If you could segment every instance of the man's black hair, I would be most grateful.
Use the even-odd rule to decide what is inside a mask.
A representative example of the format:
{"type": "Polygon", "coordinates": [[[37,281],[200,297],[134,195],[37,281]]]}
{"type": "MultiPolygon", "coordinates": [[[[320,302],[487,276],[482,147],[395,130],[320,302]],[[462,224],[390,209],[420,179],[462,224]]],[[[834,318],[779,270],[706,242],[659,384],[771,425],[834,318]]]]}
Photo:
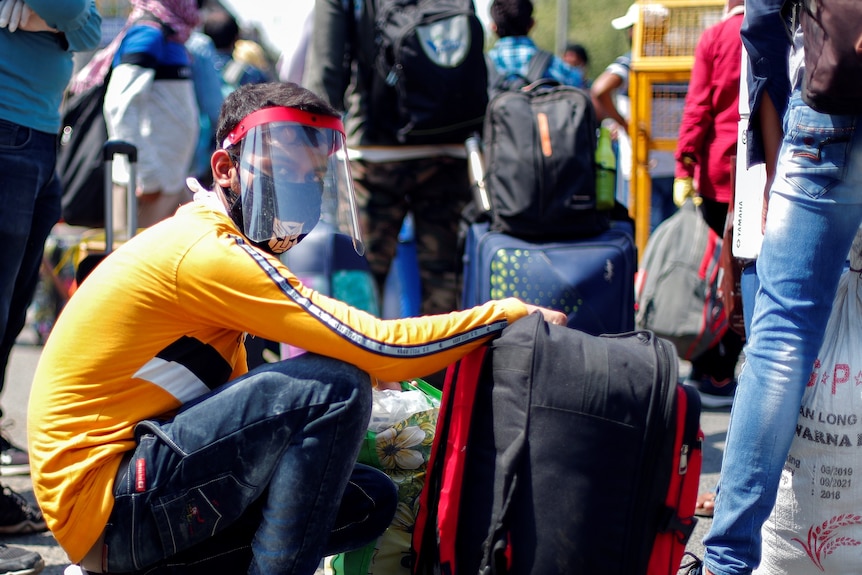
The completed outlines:
{"type": "Polygon", "coordinates": [[[217,50],[222,51],[231,50],[234,44],[240,35],[240,29],[236,19],[227,9],[219,8],[207,12],[204,18],[203,27],[203,32],[212,39],[214,45],[217,50]]]}
{"type": "Polygon", "coordinates": [[[583,45],[576,43],[571,43],[566,46],[565,52],[572,52],[578,55],[578,56],[584,64],[589,64],[589,57],[586,49],[583,45]]]}
{"type": "Polygon", "coordinates": [[[336,117],[340,117],[339,113],[321,98],[309,90],[294,83],[268,82],[269,83],[249,84],[241,86],[227,96],[221,108],[216,131],[216,142],[219,147],[230,132],[243,118],[256,111],[264,108],[280,106],[294,108],[311,113],[336,117]]]}
{"type": "Polygon", "coordinates": [[[533,4],[531,0],[493,0],[490,9],[491,17],[496,27],[496,33],[500,38],[511,36],[527,36],[533,24],[533,4]]]}

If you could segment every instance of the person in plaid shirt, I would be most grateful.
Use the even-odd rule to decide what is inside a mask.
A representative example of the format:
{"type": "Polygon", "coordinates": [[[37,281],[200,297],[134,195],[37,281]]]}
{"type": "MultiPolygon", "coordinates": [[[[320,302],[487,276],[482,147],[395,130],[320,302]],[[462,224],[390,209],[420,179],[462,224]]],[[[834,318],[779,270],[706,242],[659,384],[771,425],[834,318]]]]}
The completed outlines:
{"type": "MultiPolygon", "coordinates": [[[[532,18],[533,4],[532,0],[494,0],[491,5],[492,29],[499,38],[487,54],[502,82],[512,76],[526,77],[530,61],[540,50],[528,35],[536,21],[532,18]]],[[[543,76],[567,85],[582,88],[586,87],[582,71],[567,64],[559,57],[553,56],[543,76]]]]}

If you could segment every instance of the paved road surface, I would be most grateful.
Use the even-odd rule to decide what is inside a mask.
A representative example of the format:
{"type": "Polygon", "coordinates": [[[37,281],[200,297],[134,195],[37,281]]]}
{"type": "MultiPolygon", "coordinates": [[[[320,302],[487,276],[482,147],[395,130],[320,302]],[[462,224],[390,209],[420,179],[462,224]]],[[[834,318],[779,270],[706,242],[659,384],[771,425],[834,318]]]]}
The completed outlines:
{"type": "MultiPolygon", "coordinates": [[[[25,445],[26,429],[26,410],[30,385],[41,348],[32,344],[31,335],[24,332],[12,353],[6,386],[0,398],[5,420],[14,424],[7,432],[19,445],[25,445]]],[[[724,445],[729,411],[703,411],[701,422],[706,438],[704,445],[704,464],[701,476],[701,490],[711,490],[717,481],[724,445]]],[[[68,562],[64,553],[48,533],[36,535],[1,537],[3,543],[25,547],[39,552],[46,561],[45,575],[61,575],[68,562]]],[[[700,518],[687,549],[702,558],[703,550],[701,542],[711,523],[710,519],[700,518]]],[[[1,481],[34,502],[29,477],[4,477],[1,481]]],[[[688,367],[681,364],[680,372],[684,374],[688,367]]]]}

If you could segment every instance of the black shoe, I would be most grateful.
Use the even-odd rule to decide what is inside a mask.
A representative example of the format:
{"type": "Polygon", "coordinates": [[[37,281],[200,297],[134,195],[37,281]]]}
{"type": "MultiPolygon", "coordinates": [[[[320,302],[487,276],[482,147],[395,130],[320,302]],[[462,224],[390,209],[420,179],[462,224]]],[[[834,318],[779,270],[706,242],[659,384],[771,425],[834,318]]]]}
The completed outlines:
{"type": "MultiPolygon", "coordinates": [[[[0,493],[0,534],[21,534],[42,532],[47,530],[47,526],[40,510],[32,506],[20,495],[7,487],[3,487],[0,493]]],[[[4,573],[1,567],[0,573],[4,573]]]]}
{"type": "Polygon", "coordinates": [[[45,566],[44,561],[38,553],[18,547],[8,546],[4,544],[0,544],[0,573],[10,575],[34,575],[41,572],[45,566]]]}
{"type": "Polygon", "coordinates": [[[15,475],[26,475],[30,473],[29,457],[27,452],[11,443],[4,435],[0,434],[0,475],[4,476],[15,475]]]}

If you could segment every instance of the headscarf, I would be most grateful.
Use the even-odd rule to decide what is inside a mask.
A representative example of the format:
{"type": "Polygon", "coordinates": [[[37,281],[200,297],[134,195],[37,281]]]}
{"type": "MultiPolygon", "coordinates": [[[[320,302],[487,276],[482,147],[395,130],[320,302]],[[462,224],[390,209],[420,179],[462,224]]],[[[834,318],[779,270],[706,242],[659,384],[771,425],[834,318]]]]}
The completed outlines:
{"type": "Polygon", "coordinates": [[[97,84],[103,82],[109,70],[114,57],[128,29],[144,17],[148,16],[156,19],[171,30],[168,40],[184,44],[198,23],[200,18],[197,0],[131,0],[132,10],[123,27],[110,44],[95,54],[89,62],[72,80],[69,85],[70,94],[78,94],[97,84]]]}

